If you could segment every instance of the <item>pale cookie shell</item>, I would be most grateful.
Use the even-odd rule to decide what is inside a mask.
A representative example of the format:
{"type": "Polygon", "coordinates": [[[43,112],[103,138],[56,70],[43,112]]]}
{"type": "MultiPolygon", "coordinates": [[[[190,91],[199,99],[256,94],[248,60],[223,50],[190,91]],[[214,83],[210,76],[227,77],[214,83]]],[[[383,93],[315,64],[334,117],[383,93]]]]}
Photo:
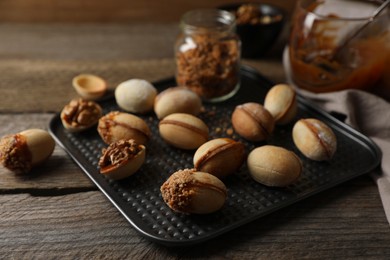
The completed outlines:
{"type": "Polygon", "coordinates": [[[290,123],[296,116],[298,109],[297,103],[296,94],[295,90],[290,86],[285,84],[279,84],[272,87],[268,92],[265,98],[264,107],[271,113],[275,120],[275,123],[282,125],[290,123]]]}
{"type": "Polygon", "coordinates": [[[114,111],[107,114],[99,119],[98,126],[97,130],[103,141],[108,144],[118,141],[122,139],[133,139],[139,144],[146,144],[149,139],[150,139],[151,133],[150,129],[145,121],[141,118],[137,116],[127,113],[116,111],[114,111]]]}
{"type": "Polygon", "coordinates": [[[249,153],[247,160],[248,171],[254,180],[267,186],[282,187],[288,186],[294,182],[300,177],[302,170],[302,164],[300,159],[295,153],[284,148],[270,145],[267,145],[256,148],[249,153]]]}
{"type": "Polygon", "coordinates": [[[166,116],[159,124],[159,131],[162,138],[169,144],[175,147],[188,150],[196,149],[208,140],[209,130],[206,124],[200,119],[192,115],[183,113],[177,113],[166,116]]]}
{"type": "Polygon", "coordinates": [[[81,74],[73,78],[72,83],[73,86],[77,93],[83,98],[87,100],[96,100],[103,96],[104,96],[107,90],[107,85],[106,81],[102,78],[98,76],[91,74],[81,74]]]}
{"type": "Polygon", "coordinates": [[[16,173],[28,173],[31,169],[33,167],[42,163],[52,155],[55,147],[55,141],[47,131],[40,129],[29,129],[19,133],[7,135],[0,139],[0,162],[5,167],[16,173]]]}
{"type": "Polygon", "coordinates": [[[158,94],[155,100],[154,106],[154,110],[158,118],[161,119],[165,117],[170,114],[177,113],[184,113],[191,114],[196,116],[200,113],[202,106],[202,102],[200,98],[196,93],[189,89],[185,87],[172,87],[165,90],[158,94]]]}
{"type": "Polygon", "coordinates": [[[263,141],[267,139],[272,133],[274,129],[275,124],[273,116],[260,104],[252,102],[247,103],[236,106],[235,110],[233,111],[231,119],[232,125],[235,131],[241,136],[246,139],[250,141],[263,141]]]}
{"type": "Polygon", "coordinates": [[[50,157],[54,150],[55,146],[55,142],[51,135],[45,130],[41,129],[29,129],[18,133],[25,137],[27,144],[32,156],[32,165],[34,166],[39,164],[45,161],[49,157],[50,157]]]}
{"type": "Polygon", "coordinates": [[[193,159],[194,167],[198,170],[203,172],[207,172],[219,178],[223,178],[236,172],[240,168],[243,163],[245,159],[245,146],[241,143],[229,138],[218,138],[209,141],[200,146],[195,153],[193,159]]]}
{"type": "Polygon", "coordinates": [[[144,114],[152,110],[153,108],[155,98],[157,94],[157,90],[155,88],[152,84],[145,80],[139,79],[132,79],[127,81],[120,83],[115,90],[115,98],[117,103],[119,107],[128,112],[144,114]]]}
{"type": "Polygon", "coordinates": [[[219,210],[224,206],[227,196],[227,189],[223,182],[216,177],[208,173],[196,171],[195,169],[184,169],[173,173],[161,187],[160,190],[165,203],[174,211],[189,214],[208,214],[219,210]]]}
{"type": "Polygon", "coordinates": [[[327,125],[323,122],[317,119],[310,118],[308,119],[302,119],[296,122],[293,128],[292,132],[293,140],[298,149],[308,158],[313,160],[320,161],[330,160],[334,155],[337,149],[337,140],[335,135],[332,129],[327,125]]]}

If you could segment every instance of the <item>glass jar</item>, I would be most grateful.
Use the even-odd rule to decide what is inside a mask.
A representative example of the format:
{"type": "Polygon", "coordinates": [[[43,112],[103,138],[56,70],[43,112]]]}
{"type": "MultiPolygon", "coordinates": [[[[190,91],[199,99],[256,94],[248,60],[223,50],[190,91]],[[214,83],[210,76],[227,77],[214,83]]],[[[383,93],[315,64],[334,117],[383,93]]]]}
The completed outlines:
{"type": "Polygon", "coordinates": [[[178,85],[188,87],[199,95],[204,101],[215,102],[226,100],[231,97],[238,91],[240,84],[240,52],[241,44],[239,38],[235,32],[236,27],[234,15],[229,12],[215,9],[200,9],[191,11],[183,15],[181,22],[181,32],[176,41],[175,48],[176,70],[176,80],[178,85]]]}
{"type": "Polygon", "coordinates": [[[299,0],[295,11],[289,45],[288,65],[291,72],[292,81],[300,88],[314,92],[327,92],[353,88],[376,92],[380,91],[377,87],[384,84],[384,76],[389,74],[390,50],[390,6],[388,6],[374,19],[374,15],[383,1],[353,0],[299,0]]]}

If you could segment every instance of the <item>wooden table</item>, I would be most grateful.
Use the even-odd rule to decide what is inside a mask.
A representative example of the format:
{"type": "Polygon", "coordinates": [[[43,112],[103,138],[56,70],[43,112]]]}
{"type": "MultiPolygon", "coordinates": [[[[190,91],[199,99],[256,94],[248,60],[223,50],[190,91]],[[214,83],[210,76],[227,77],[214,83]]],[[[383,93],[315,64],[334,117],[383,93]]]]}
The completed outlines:
{"type": "MultiPolygon", "coordinates": [[[[384,214],[377,188],[369,176],[360,177],[264,217],[203,244],[187,248],[169,248],[150,242],[138,234],[61,148],[57,146],[51,159],[25,176],[17,176],[0,167],[0,258],[8,259],[55,258],[172,259],[193,258],[230,259],[298,259],[328,258],[351,259],[360,258],[390,259],[390,230],[384,214]]],[[[28,128],[48,128],[49,121],[72,98],[77,96],[71,85],[72,77],[83,72],[96,73],[107,79],[112,90],[119,82],[136,77],[153,81],[173,75],[174,69],[172,48],[177,29],[175,24],[156,25],[152,24],[112,25],[91,24],[87,25],[1,24],[0,29],[0,135],[15,133],[28,128]]],[[[259,60],[245,60],[244,63],[251,65],[275,82],[285,82],[281,58],[285,37],[281,37],[280,41],[267,56],[259,60]]]]}

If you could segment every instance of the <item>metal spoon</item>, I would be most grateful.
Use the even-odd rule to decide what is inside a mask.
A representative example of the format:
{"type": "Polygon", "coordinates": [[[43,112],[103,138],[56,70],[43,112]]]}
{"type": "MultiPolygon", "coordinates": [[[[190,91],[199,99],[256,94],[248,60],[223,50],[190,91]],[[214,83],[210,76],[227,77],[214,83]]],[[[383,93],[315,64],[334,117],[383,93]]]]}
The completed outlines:
{"type": "Polygon", "coordinates": [[[339,54],[342,50],[342,49],[346,47],[350,41],[354,38],[362,31],[379,16],[382,11],[390,4],[390,0],[387,0],[381,4],[375,11],[368,21],[366,22],[358,29],[352,34],[344,40],[344,42],[338,46],[333,53],[332,57],[330,57],[330,61],[333,61],[339,54]]]}

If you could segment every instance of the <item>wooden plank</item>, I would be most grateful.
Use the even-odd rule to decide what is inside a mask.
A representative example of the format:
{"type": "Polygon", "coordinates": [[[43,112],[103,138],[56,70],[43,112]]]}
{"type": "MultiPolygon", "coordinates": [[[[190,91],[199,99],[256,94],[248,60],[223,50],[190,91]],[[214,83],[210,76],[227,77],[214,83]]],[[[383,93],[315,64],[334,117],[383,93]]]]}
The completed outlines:
{"type": "Polygon", "coordinates": [[[110,255],[126,255],[131,256],[138,247],[137,254],[142,251],[140,247],[145,245],[144,241],[128,224],[115,208],[110,205],[100,192],[86,192],[66,196],[48,197],[35,197],[28,195],[0,195],[0,205],[2,205],[0,225],[1,232],[0,249],[3,258],[14,259],[41,257],[52,258],[64,257],[69,258],[83,258],[96,259],[96,257],[110,257],[110,255]]]}
{"type": "MultiPolygon", "coordinates": [[[[0,88],[2,93],[0,96],[0,112],[6,113],[47,112],[60,112],[65,105],[73,98],[79,97],[71,85],[72,78],[81,73],[92,73],[100,76],[106,79],[109,85],[109,93],[112,93],[117,85],[121,82],[133,78],[139,78],[148,80],[151,82],[174,76],[175,67],[173,59],[163,59],[161,60],[133,61],[114,62],[116,61],[97,62],[95,61],[60,61],[38,60],[0,60],[0,70],[3,73],[1,77],[0,88]],[[46,102],[41,102],[43,98],[46,102]]],[[[250,65],[275,82],[285,82],[285,77],[282,66],[279,61],[274,61],[268,60],[268,62],[245,61],[244,64],[250,65]]]]}
{"type": "MultiPolygon", "coordinates": [[[[0,37],[2,41],[0,45],[0,69],[1,73],[0,90],[0,112],[59,112],[65,104],[77,95],[71,84],[72,78],[81,73],[93,73],[99,75],[107,80],[111,92],[120,82],[133,78],[139,78],[154,81],[173,76],[175,72],[175,64],[173,58],[173,47],[178,27],[174,25],[161,25],[156,27],[148,25],[107,25],[101,26],[96,25],[0,25],[0,37]]],[[[259,60],[244,60],[243,62],[254,67],[275,82],[281,82],[285,80],[280,54],[285,44],[286,32],[285,32],[269,55],[259,60]]]]}
{"type": "MultiPolygon", "coordinates": [[[[87,22],[114,22],[118,23],[139,22],[178,22],[183,13],[190,10],[198,8],[211,8],[219,6],[223,4],[241,2],[249,2],[244,0],[216,0],[212,1],[204,0],[191,1],[171,0],[161,1],[157,0],[141,1],[130,1],[122,0],[100,1],[88,0],[74,1],[58,0],[60,1],[42,0],[2,0],[0,3],[0,22],[7,22],[39,23],[44,22],[70,22],[74,23],[87,22]]],[[[265,0],[261,2],[276,4],[291,13],[296,1],[270,0],[265,0]]]]}
{"type": "Polygon", "coordinates": [[[6,113],[13,112],[60,112],[65,105],[73,98],[79,97],[71,85],[72,78],[81,73],[92,73],[100,76],[107,80],[111,92],[121,82],[133,78],[140,78],[153,81],[172,76],[174,72],[174,66],[172,58],[167,60],[135,61],[125,61],[121,62],[109,61],[100,62],[92,61],[60,61],[38,60],[4,60],[0,61],[0,70],[2,73],[0,87],[2,94],[0,97],[0,112],[6,113]],[[41,102],[43,98],[46,102],[41,102]]]}
{"type": "Polygon", "coordinates": [[[365,258],[388,259],[390,255],[389,241],[390,233],[375,185],[370,181],[367,175],[317,195],[239,228],[203,244],[187,248],[167,248],[150,242],[139,235],[126,221],[101,193],[96,191],[49,197],[30,196],[25,194],[0,196],[0,228],[1,232],[0,251],[4,259],[39,258],[44,257],[49,259],[63,257],[69,258],[152,259],[180,259],[184,258],[233,259],[346,259],[365,258]]]}
{"type": "MultiPolygon", "coordinates": [[[[350,259],[361,258],[390,259],[390,232],[376,187],[367,175],[327,191],[246,225],[204,244],[184,249],[163,247],[147,241],[138,234],[71,160],[60,147],[56,147],[53,157],[45,164],[23,177],[14,175],[0,167],[0,252],[3,259],[59,258],[174,259],[188,258],[211,259],[231,258],[272,259],[333,258],[350,259]]],[[[67,26],[60,25],[0,25],[0,69],[1,73],[0,91],[0,135],[7,134],[33,127],[46,128],[54,112],[58,112],[69,99],[76,96],[70,85],[71,77],[82,72],[92,72],[103,76],[109,80],[112,88],[118,83],[131,77],[140,77],[153,81],[172,74],[174,70],[171,45],[175,27],[171,25],[153,29],[151,25],[114,25],[99,27],[95,25],[67,26]],[[147,42],[147,48],[142,48],[143,38],[156,43],[147,42]],[[144,36],[136,37],[144,27],[144,36]],[[149,37],[149,32],[157,32],[149,37]],[[127,35],[126,29],[132,31],[127,35]]],[[[245,61],[276,82],[282,82],[284,78],[280,56],[282,44],[274,55],[257,61],[245,61]]],[[[35,8],[44,7],[41,2],[35,1],[35,8]]],[[[23,1],[15,0],[15,6],[23,1]]],[[[74,8],[70,2],[68,8],[74,8]]]]}
{"type": "Polygon", "coordinates": [[[165,24],[140,24],[135,24],[0,24],[0,36],[2,40],[0,47],[0,60],[7,58],[28,59],[73,60],[77,61],[84,60],[92,60],[102,62],[110,60],[129,61],[133,60],[148,59],[173,58],[173,45],[179,30],[179,26],[177,23],[165,24]]]}
{"type": "MultiPolygon", "coordinates": [[[[12,60],[17,59],[22,61],[26,59],[73,61],[94,61],[99,63],[103,63],[109,61],[121,61],[136,62],[140,60],[173,59],[174,56],[173,51],[176,38],[180,31],[179,24],[175,23],[167,24],[82,24],[78,25],[72,24],[0,24],[0,37],[2,40],[0,46],[0,61],[12,60]]],[[[281,54],[289,35],[289,25],[287,22],[278,40],[271,49],[269,54],[254,61],[263,62],[269,60],[276,60],[280,62],[282,59],[281,54]]],[[[24,68],[19,72],[25,72],[26,68],[24,68]]]]}

